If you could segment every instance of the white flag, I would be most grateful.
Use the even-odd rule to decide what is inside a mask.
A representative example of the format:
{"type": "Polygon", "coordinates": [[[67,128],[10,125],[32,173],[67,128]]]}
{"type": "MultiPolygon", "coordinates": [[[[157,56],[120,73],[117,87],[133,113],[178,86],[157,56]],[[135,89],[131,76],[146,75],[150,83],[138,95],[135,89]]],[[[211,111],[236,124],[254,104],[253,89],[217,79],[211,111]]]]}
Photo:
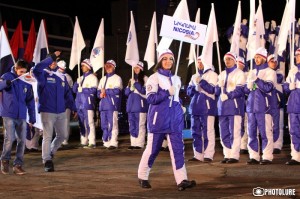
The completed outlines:
{"type": "Polygon", "coordinates": [[[47,39],[44,22],[44,20],[41,20],[41,21],[38,33],[37,38],[33,55],[33,59],[32,62],[34,62],[36,64],[40,62],[41,61],[46,58],[47,54],[49,54],[47,39]]]}
{"type": "Polygon", "coordinates": [[[259,5],[255,16],[255,20],[256,36],[256,48],[255,50],[260,47],[265,47],[264,45],[263,38],[261,38],[265,33],[264,19],[263,16],[262,5],[261,0],[259,1],[259,5]]]}
{"type": "MultiPolygon", "coordinates": [[[[173,15],[174,18],[186,20],[190,20],[189,13],[188,9],[187,2],[186,0],[181,0],[181,1],[177,7],[173,15]]],[[[157,50],[158,52],[164,49],[168,49],[170,46],[173,40],[173,39],[165,37],[162,37],[157,48],[157,50]]]]}
{"type": "Polygon", "coordinates": [[[282,19],[280,27],[280,31],[279,31],[277,47],[278,48],[277,53],[278,55],[282,56],[283,51],[286,50],[286,45],[289,31],[291,30],[291,25],[294,19],[295,19],[294,14],[295,16],[295,2],[294,0],[290,0],[289,2],[287,1],[286,5],[282,19]]]}
{"type": "Polygon", "coordinates": [[[0,76],[5,73],[10,71],[12,66],[16,63],[15,62],[11,49],[8,39],[3,26],[1,26],[0,39],[0,76]]]}
{"type": "MultiPolygon", "coordinates": [[[[38,94],[37,90],[38,84],[36,79],[32,76],[28,72],[18,77],[18,79],[19,79],[27,83],[32,85],[33,92],[35,104],[35,112],[36,122],[32,125],[35,127],[39,129],[43,130],[42,122],[41,120],[41,116],[39,112],[38,111],[38,104],[39,106],[38,99],[38,94]]],[[[27,110],[26,119],[27,123],[29,123],[29,115],[27,110]]]]}
{"type": "Polygon", "coordinates": [[[125,62],[133,67],[136,66],[139,61],[139,55],[137,39],[136,34],[135,24],[133,15],[132,11],[130,12],[131,16],[131,21],[129,30],[127,40],[127,46],[126,51],[125,62]]]}
{"type": "Polygon", "coordinates": [[[96,38],[94,44],[93,48],[91,52],[90,59],[93,69],[94,72],[98,71],[99,69],[104,67],[104,19],[102,19],[100,24],[96,38]]]}
{"type": "Polygon", "coordinates": [[[256,51],[256,37],[254,21],[255,21],[255,0],[250,0],[250,9],[249,30],[248,41],[246,46],[248,51],[247,54],[247,60],[253,59],[255,51],[256,51]]]}
{"type": "Polygon", "coordinates": [[[213,66],[212,62],[213,54],[213,44],[214,42],[218,42],[218,35],[216,21],[214,8],[214,4],[212,2],[212,5],[209,19],[207,29],[205,41],[202,52],[202,56],[201,60],[204,64],[205,67],[211,67],[213,66]]]}
{"type": "Polygon", "coordinates": [[[70,71],[71,69],[72,71],[77,64],[80,69],[79,63],[81,58],[81,51],[86,47],[85,42],[80,28],[77,16],[76,17],[76,21],[75,23],[73,37],[71,51],[69,69],[70,67],[70,71]]]}
{"type": "Polygon", "coordinates": [[[231,39],[232,41],[230,51],[231,52],[236,53],[234,54],[239,55],[239,47],[240,41],[241,25],[241,3],[239,0],[237,11],[234,27],[233,34],[231,39]]]}
{"type": "MultiPolygon", "coordinates": [[[[190,46],[189,56],[188,59],[189,59],[188,66],[194,62],[196,58],[195,56],[194,58],[195,50],[196,45],[191,43],[190,46]]],[[[198,8],[195,19],[195,23],[200,23],[200,8],[198,8]]]]}
{"type": "Polygon", "coordinates": [[[155,60],[156,47],[158,43],[157,32],[156,14],[156,12],[153,13],[153,15],[150,30],[147,46],[144,58],[145,62],[146,60],[148,64],[148,70],[154,65],[156,61],[155,60]]]}

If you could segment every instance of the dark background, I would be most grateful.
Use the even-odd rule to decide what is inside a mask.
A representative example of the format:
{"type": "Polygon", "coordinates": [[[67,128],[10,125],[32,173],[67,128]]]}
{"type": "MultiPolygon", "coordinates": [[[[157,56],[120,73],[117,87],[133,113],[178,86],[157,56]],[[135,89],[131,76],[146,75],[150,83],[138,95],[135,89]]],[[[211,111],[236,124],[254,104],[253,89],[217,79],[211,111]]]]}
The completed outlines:
{"type": "MultiPolygon", "coordinates": [[[[19,20],[22,20],[23,25],[24,41],[26,41],[31,19],[35,20],[36,31],[38,31],[41,19],[45,19],[50,51],[60,48],[68,60],[72,41],[73,27],[75,20],[75,16],[78,16],[80,25],[87,47],[82,53],[82,58],[88,58],[102,18],[104,18],[105,24],[105,60],[114,59],[117,64],[117,72],[121,74],[123,81],[127,82],[130,77],[130,68],[125,62],[126,43],[128,28],[130,24],[130,20],[129,11],[132,10],[134,14],[137,33],[140,56],[141,61],[143,59],[147,43],[153,11],[157,11],[157,23],[159,31],[163,13],[171,16],[174,12],[180,0],[100,0],[96,2],[84,1],[70,3],[65,1],[32,1],[1,0],[0,7],[1,19],[0,23],[6,21],[9,31],[9,37],[13,34],[19,20]],[[61,14],[63,16],[55,16],[53,13],[61,14]],[[19,8],[33,9],[31,10],[23,10],[19,8]]],[[[219,40],[221,57],[229,50],[230,45],[225,35],[226,29],[234,23],[238,2],[237,0],[187,0],[191,20],[194,21],[197,10],[200,7],[200,20],[202,24],[207,24],[211,7],[211,3],[214,3],[219,36],[219,40]]],[[[262,0],[263,12],[265,21],[275,20],[280,24],[286,1],[287,0],[262,0]]],[[[183,78],[183,83],[187,84],[191,75],[194,73],[194,65],[190,66],[186,71],[189,48],[189,44],[184,43],[180,61],[179,75],[183,78]]],[[[242,18],[249,19],[249,11],[250,0],[241,0],[242,12],[242,18]]],[[[171,48],[177,57],[179,42],[173,41],[171,48]]],[[[217,59],[215,49],[214,51],[214,61],[216,67],[217,65],[217,59]]],[[[146,71],[150,75],[153,71],[146,71]]],[[[256,8],[258,5],[258,0],[256,0],[256,8]]],[[[297,9],[296,10],[296,16],[298,16],[297,9]]],[[[296,7],[300,7],[297,3],[296,7]]]]}
{"type": "MultiPolygon", "coordinates": [[[[22,20],[23,28],[24,42],[26,42],[31,20],[34,19],[36,32],[37,32],[42,18],[45,19],[48,38],[49,50],[52,52],[57,49],[62,51],[66,60],[68,60],[72,43],[73,31],[75,16],[78,16],[81,29],[86,43],[86,47],[82,52],[82,59],[90,57],[91,46],[92,47],[102,18],[104,18],[105,24],[105,60],[114,59],[117,64],[116,72],[121,76],[125,87],[131,76],[131,67],[125,63],[126,43],[129,25],[130,25],[130,11],[132,10],[134,14],[137,34],[140,59],[143,60],[146,48],[153,12],[156,11],[157,15],[157,24],[159,33],[163,13],[172,16],[180,0],[108,0],[88,1],[72,2],[59,0],[43,1],[37,1],[29,0],[25,1],[9,0],[1,0],[0,5],[0,26],[5,20],[9,31],[9,40],[13,33],[19,20],[22,20]]],[[[227,29],[234,24],[238,4],[238,0],[187,0],[191,22],[195,20],[195,16],[198,8],[200,8],[200,23],[207,24],[211,8],[211,3],[214,3],[215,10],[218,29],[221,59],[226,52],[230,50],[230,45],[225,34],[227,29]]],[[[263,13],[265,21],[275,20],[279,26],[287,0],[262,0],[263,13]]],[[[182,49],[178,74],[182,79],[182,83],[186,86],[190,79],[191,75],[195,73],[195,68],[193,64],[187,68],[189,48],[190,44],[184,43],[182,49]]],[[[249,19],[250,8],[250,0],[241,0],[242,14],[242,18],[249,19]]],[[[173,41],[171,48],[177,58],[179,45],[179,41],[173,41]]],[[[190,99],[186,96],[184,88],[181,93],[183,104],[187,107],[190,99]]],[[[217,71],[218,69],[216,48],[214,47],[213,62],[217,71]]],[[[77,77],[77,67],[72,71],[68,71],[72,76],[75,81],[77,77]]],[[[296,18],[298,21],[300,5],[298,1],[296,1],[296,18]]],[[[152,74],[152,70],[145,70],[147,75],[152,74]]],[[[98,70],[98,75],[100,76],[102,70],[98,70]]],[[[258,0],[256,0],[256,9],[258,6],[258,0]]],[[[146,69],[147,64],[144,62],[146,69]]],[[[190,121],[187,117],[186,121],[190,121]]],[[[120,125],[128,125],[124,123],[120,125]]]]}

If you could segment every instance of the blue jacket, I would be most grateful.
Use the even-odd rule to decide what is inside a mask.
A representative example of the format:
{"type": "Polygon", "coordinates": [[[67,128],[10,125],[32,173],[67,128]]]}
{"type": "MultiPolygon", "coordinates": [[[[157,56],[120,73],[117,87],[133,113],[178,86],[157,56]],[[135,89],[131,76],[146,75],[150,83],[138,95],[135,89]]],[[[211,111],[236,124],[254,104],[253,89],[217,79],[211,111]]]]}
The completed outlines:
{"type": "Polygon", "coordinates": [[[274,84],[276,81],[276,72],[268,67],[267,63],[263,64],[265,65],[259,66],[255,69],[254,70],[258,76],[258,77],[254,83],[254,90],[249,90],[245,85],[244,92],[249,95],[248,96],[247,101],[246,111],[250,113],[267,113],[270,109],[270,100],[271,93],[274,88],[274,84]]]}
{"type": "MultiPolygon", "coordinates": [[[[221,116],[229,116],[238,115],[242,116],[244,115],[245,99],[243,89],[244,91],[245,77],[244,73],[242,70],[238,69],[236,65],[234,67],[230,68],[226,68],[225,71],[222,71],[219,76],[219,81],[225,81],[224,92],[228,97],[229,98],[227,100],[222,102],[220,98],[218,100],[218,115],[221,116]]],[[[218,86],[216,86],[216,96],[220,96],[221,95],[221,88],[218,86]]]]}
{"type": "Polygon", "coordinates": [[[7,117],[15,119],[26,119],[27,114],[27,110],[28,110],[29,120],[29,122],[33,124],[36,122],[35,111],[35,106],[32,86],[29,84],[19,79],[16,79],[16,80],[12,82],[11,86],[8,87],[5,80],[12,80],[18,77],[16,73],[15,73],[12,68],[12,72],[8,72],[1,76],[2,81],[0,81],[0,91],[2,91],[2,106],[0,109],[0,115],[3,117],[7,117]]]}
{"type": "Polygon", "coordinates": [[[205,115],[216,116],[217,114],[217,102],[215,98],[215,85],[217,82],[217,74],[211,70],[210,70],[203,71],[199,71],[200,74],[196,74],[192,76],[191,80],[187,89],[187,95],[191,97],[192,97],[189,109],[190,114],[195,115],[205,115]],[[199,75],[201,76],[201,80],[197,86],[197,82],[193,81],[195,78],[199,77],[199,75]],[[198,85],[199,87],[200,85],[200,91],[196,90],[198,85]]]}
{"type": "Polygon", "coordinates": [[[299,114],[300,112],[300,72],[296,72],[300,70],[300,64],[297,65],[298,70],[294,70],[297,68],[294,66],[293,66],[288,75],[286,79],[286,81],[283,85],[283,89],[286,94],[290,94],[289,95],[287,103],[287,113],[295,113],[299,114]],[[289,84],[291,83],[295,83],[296,84],[296,88],[294,90],[290,90],[289,88],[289,84]]]}
{"type": "Polygon", "coordinates": [[[106,97],[101,99],[100,99],[99,106],[99,111],[121,111],[121,101],[122,87],[122,82],[121,77],[114,73],[110,73],[112,74],[107,74],[103,77],[100,80],[97,92],[97,97],[100,98],[100,92],[101,94],[101,89],[105,88],[106,97]]]}
{"type": "Polygon", "coordinates": [[[53,73],[53,74],[46,71],[47,70],[51,72],[49,66],[53,61],[51,57],[48,57],[36,65],[33,70],[34,75],[38,82],[38,86],[39,106],[38,108],[39,112],[45,112],[58,114],[66,111],[66,104],[71,104],[71,111],[75,111],[76,109],[73,96],[72,97],[72,92],[68,84],[65,75],[63,79],[53,73]]]}
{"type": "Polygon", "coordinates": [[[149,132],[154,133],[182,133],[184,125],[183,110],[182,110],[179,98],[179,92],[181,85],[181,79],[177,76],[172,76],[171,71],[159,69],[157,72],[150,76],[146,84],[147,91],[147,100],[149,104],[149,110],[147,116],[147,127],[149,132]],[[168,90],[172,85],[176,87],[175,95],[172,98],[168,90]],[[172,99],[172,105],[170,108],[170,99],[172,99]]]}
{"type": "Polygon", "coordinates": [[[139,82],[135,82],[134,85],[134,91],[130,90],[130,87],[126,87],[125,91],[125,95],[129,98],[127,100],[126,109],[127,113],[139,113],[137,112],[146,113],[148,110],[148,103],[145,97],[146,91],[145,86],[142,86],[139,82]]]}
{"type": "Polygon", "coordinates": [[[283,108],[284,108],[285,104],[284,93],[283,95],[282,84],[281,86],[283,79],[283,75],[279,73],[277,73],[277,82],[275,88],[277,89],[273,89],[271,92],[271,95],[269,99],[270,99],[270,110],[266,113],[270,113],[271,114],[278,109],[283,108]]]}
{"type": "Polygon", "coordinates": [[[96,102],[97,96],[96,98],[97,92],[98,80],[96,76],[94,76],[92,72],[86,72],[88,73],[84,73],[83,76],[81,83],[82,88],[82,92],[78,92],[78,88],[79,86],[78,82],[75,82],[74,86],[73,84],[73,92],[76,93],[76,97],[75,102],[77,109],[91,110],[95,110],[96,102]]]}

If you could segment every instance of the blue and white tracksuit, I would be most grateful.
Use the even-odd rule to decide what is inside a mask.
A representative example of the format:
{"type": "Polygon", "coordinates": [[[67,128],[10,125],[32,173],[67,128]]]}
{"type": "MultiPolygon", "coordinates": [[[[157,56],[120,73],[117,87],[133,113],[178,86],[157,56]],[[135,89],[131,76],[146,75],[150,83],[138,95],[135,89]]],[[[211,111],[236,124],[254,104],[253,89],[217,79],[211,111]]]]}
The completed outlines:
{"type": "Polygon", "coordinates": [[[295,66],[290,70],[285,83],[283,84],[283,88],[285,93],[289,94],[287,105],[288,120],[291,143],[291,155],[292,159],[298,161],[296,162],[300,162],[300,72],[296,72],[300,70],[300,64],[298,64],[295,68],[295,66]],[[296,88],[292,90],[290,90],[290,84],[296,84],[296,88]]]}
{"type": "Polygon", "coordinates": [[[73,87],[73,92],[76,93],[75,104],[76,104],[77,112],[79,120],[79,124],[81,137],[81,144],[84,145],[95,145],[96,143],[96,137],[94,117],[95,113],[96,105],[97,94],[98,80],[96,76],[90,71],[87,72],[82,75],[84,76],[79,77],[73,87]]]}
{"type": "Polygon", "coordinates": [[[72,107],[72,111],[76,111],[76,109],[72,92],[66,80],[65,75],[49,68],[49,65],[53,63],[52,57],[48,57],[37,64],[33,69],[33,73],[38,82],[39,109],[43,125],[42,159],[44,164],[48,160],[52,160],[52,155],[54,155],[66,137],[67,133],[67,120],[65,111],[66,109],[66,104],[70,104],[70,107],[72,107]],[[55,129],[56,135],[55,139],[52,141],[54,128],[55,129]]]}
{"type": "Polygon", "coordinates": [[[100,97],[101,89],[105,89],[106,94],[105,98],[100,99],[99,106],[100,115],[101,119],[101,128],[103,132],[102,141],[103,139],[103,146],[107,148],[111,146],[118,147],[118,135],[119,131],[118,124],[118,113],[121,107],[121,97],[122,85],[122,81],[120,77],[114,73],[110,73],[101,78],[100,82],[98,87],[97,96],[100,97]]]}
{"type": "Polygon", "coordinates": [[[236,65],[231,68],[226,68],[226,70],[221,72],[217,80],[224,82],[224,88],[216,87],[216,96],[220,96],[218,101],[219,128],[220,130],[221,142],[223,149],[224,158],[232,158],[238,160],[240,155],[241,133],[242,117],[244,114],[244,108],[245,104],[243,88],[244,88],[245,80],[244,72],[241,70],[239,70],[236,65]],[[228,99],[224,101],[221,100],[221,89],[223,89],[223,93],[227,95],[228,99]]]}
{"type": "Polygon", "coordinates": [[[271,114],[273,123],[273,138],[274,142],[273,147],[275,149],[282,149],[283,141],[283,134],[284,122],[283,118],[284,114],[284,106],[285,102],[284,97],[282,85],[283,80],[283,76],[279,70],[276,70],[277,80],[275,84],[275,89],[271,91],[270,102],[270,107],[271,107],[268,113],[271,114]]]}
{"type": "Polygon", "coordinates": [[[201,161],[205,158],[213,159],[215,151],[215,130],[214,125],[215,121],[215,117],[217,114],[217,102],[215,98],[215,88],[217,81],[218,76],[215,72],[210,69],[206,70],[198,70],[198,73],[193,75],[187,89],[187,93],[192,99],[189,107],[189,111],[191,115],[191,128],[193,139],[193,144],[194,158],[195,158],[201,161]],[[200,78],[200,82],[196,81],[200,78]]]}
{"type": "Polygon", "coordinates": [[[270,98],[271,92],[274,88],[274,84],[276,83],[276,72],[268,67],[267,62],[261,65],[256,67],[250,74],[253,72],[258,78],[254,82],[253,90],[249,90],[246,85],[245,87],[244,92],[249,95],[248,96],[246,109],[248,118],[248,148],[250,159],[255,159],[256,161],[260,161],[260,146],[259,142],[257,128],[261,136],[262,144],[262,153],[263,151],[262,159],[272,161],[273,159],[273,138],[272,123],[272,119],[271,115],[266,112],[270,109],[270,98]]]}
{"type": "Polygon", "coordinates": [[[177,76],[172,76],[171,71],[169,70],[164,70],[160,68],[157,72],[150,76],[146,84],[146,88],[147,100],[149,104],[149,109],[147,117],[147,122],[148,134],[147,145],[140,162],[138,172],[138,178],[144,180],[148,180],[150,171],[155,160],[161,148],[165,136],[167,137],[173,170],[175,178],[177,184],[180,184],[183,180],[187,180],[187,174],[184,159],[184,146],[182,132],[184,125],[183,111],[179,99],[179,92],[181,85],[181,79],[177,76]],[[175,87],[175,95],[171,98],[169,91],[168,91],[172,85],[175,87]]]}
{"type": "MultiPolygon", "coordinates": [[[[140,82],[139,84],[136,74],[133,82],[131,82],[131,87],[126,87],[125,91],[125,95],[128,96],[126,107],[126,110],[128,114],[129,130],[130,134],[131,146],[144,148],[145,143],[146,125],[146,117],[148,110],[148,103],[146,99],[146,90],[145,85],[143,87],[140,82]]],[[[144,81],[146,85],[148,77],[144,75],[144,81]]]]}
{"type": "Polygon", "coordinates": [[[19,79],[13,68],[12,67],[12,71],[6,73],[1,77],[0,82],[0,90],[2,93],[0,107],[0,115],[3,119],[4,135],[3,149],[2,151],[1,160],[11,160],[11,152],[12,146],[15,140],[17,140],[16,151],[16,156],[14,160],[13,165],[23,165],[23,159],[25,146],[26,136],[26,115],[28,111],[29,117],[29,122],[33,124],[36,122],[35,113],[35,108],[33,92],[31,85],[19,79]],[[14,80],[9,87],[8,85],[7,87],[6,80],[14,80]]]}

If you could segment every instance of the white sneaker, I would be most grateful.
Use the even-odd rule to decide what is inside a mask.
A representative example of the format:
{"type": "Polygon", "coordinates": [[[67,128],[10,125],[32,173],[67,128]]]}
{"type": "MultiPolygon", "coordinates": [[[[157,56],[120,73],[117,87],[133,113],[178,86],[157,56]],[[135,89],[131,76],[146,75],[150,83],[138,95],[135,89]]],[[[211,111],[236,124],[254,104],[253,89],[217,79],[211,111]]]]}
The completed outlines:
{"type": "Polygon", "coordinates": [[[68,140],[67,142],[66,140],[62,142],[62,145],[68,145],[68,140]]]}

